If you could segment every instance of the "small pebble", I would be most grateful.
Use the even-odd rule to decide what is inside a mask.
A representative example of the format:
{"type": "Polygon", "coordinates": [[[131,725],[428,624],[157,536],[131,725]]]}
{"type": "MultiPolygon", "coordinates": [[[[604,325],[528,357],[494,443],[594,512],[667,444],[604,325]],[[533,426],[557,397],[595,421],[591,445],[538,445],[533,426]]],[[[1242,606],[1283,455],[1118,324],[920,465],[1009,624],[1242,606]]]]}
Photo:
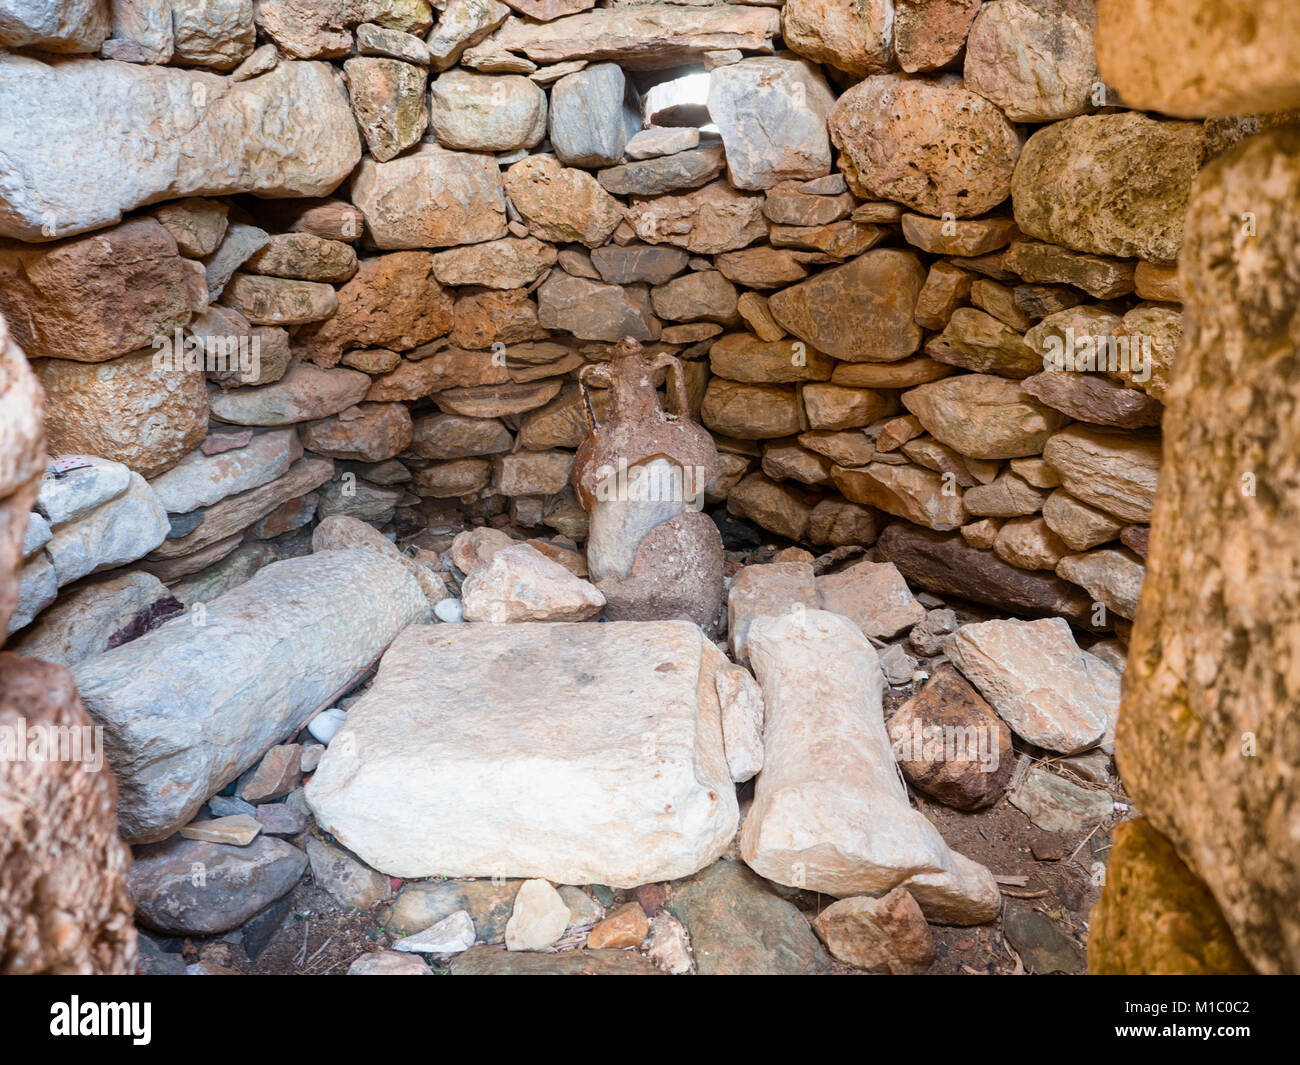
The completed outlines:
{"type": "Polygon", "coordinates": [[[346,718],[345,712],[337,708],[330,708],[317,715],[307,726],[308,732],[320,743],[328,745],[344,722],[346,718]]]}
{"type": "Polygon", "coordinates": [[[461,600],[453,597],[449,597],[439,601],[434,608],[434,614],[441,621],[449,623],[460,623],[464,621],[463,611],[461,600]]]}

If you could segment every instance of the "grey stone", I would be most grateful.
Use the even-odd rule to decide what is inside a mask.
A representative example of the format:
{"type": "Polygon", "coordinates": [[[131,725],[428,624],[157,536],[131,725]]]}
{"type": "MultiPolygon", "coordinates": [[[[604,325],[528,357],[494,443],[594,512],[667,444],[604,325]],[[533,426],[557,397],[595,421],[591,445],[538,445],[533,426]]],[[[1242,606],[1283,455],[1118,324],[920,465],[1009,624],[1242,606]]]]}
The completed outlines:
{"type": "Polygon", "coordinates": [[[214,504],[228,496],[252,489],[280,477],[302,453],[294,429],[275,430],[257,435],[243,448],[210,456],[199,450],[190,453],[170,470],[151,481],[150,486],[161,504],[169,513],[181,514],[214,504]]]}
{"type": "Polygon", "coordinates": [[[131,470],[123,464],[100,458],[87,457],[82,460],[90,465],[69,470],[60,476],[48,471],[41,481],[34,511],[46,518],[51,526],[55,527],[84,516],[100,505],[124,494],[131,485],[131,470]]]}
{"type": "Polygon", "coordinates": [[[784,180],[816,178],[829,172],[832,158],[826,122],[836,99],[815,64],[806,61],[771,57],[753,57],[714,70],[709,77],[708,109],[710,118],[718,126],[726,149],[730,182],[738,189],[764,190],[784,180]]]}
{"type": "Polygon", "coordinates": [[[404,626],[427,617],[428,604],[416,581],[400,564],[369,551],[324,552],[267,566],[244,584],[207,604],[201,626],[189,618],[177,618],[139,639],[79,664],[72,672],[90,715],[106,727],[107,757],[119,781],[119,820],[124,839],[143,842],[161,839],[190,820],[204,800],[257,761],[265,749],[289,735],[342,684],[371,662],[404,626]]]}
{"type": "Polygon", "coordinates": [[[555,83],[551,91],[550,140],[558,159],[566,165],[585,167],[606,166],[619,162],[629,137],[639,131],[641,123],[635,90],[618,65],[611,63],[600,63],[564,77],[555,83]]]}
{"type": "Polygon", "coordinates": [[[124,494],[98,507],[85,516],[56,528],[44,549],[53,566],[58,583],[62,586],[89,574],[139,559],[165,541],[170,528],[165,512],[144,479],[135,473],[130,473],[130,486],[124,494]]]}
{"type": "Polygon", "coordinates": [[[260,837],[244,847],[186,839],[176,836],[165,841],[138,849],[126,881],[136,906],[138,919],[148,927],[173,935],[213,935],[236,928],[293,888],[307,865],[306,855],[283,840],[260,837]]]}
{"type": "Polygon", "coordinates": [[[77,58],[50,63],[26,56],[0,55],[0,144],[4,144],[4,178],[0,180],[0,235],[38,241],[84,232],[117,222],[124,213],[147,203],[194,194],[215,195],[250,192],[273,196],[320,196],[332,191],[351,171],[361,156],[360,139],[347,97],[331,67],[318,63],[285,62],[253,81],[231,84],[211,73],[77,58]]]}

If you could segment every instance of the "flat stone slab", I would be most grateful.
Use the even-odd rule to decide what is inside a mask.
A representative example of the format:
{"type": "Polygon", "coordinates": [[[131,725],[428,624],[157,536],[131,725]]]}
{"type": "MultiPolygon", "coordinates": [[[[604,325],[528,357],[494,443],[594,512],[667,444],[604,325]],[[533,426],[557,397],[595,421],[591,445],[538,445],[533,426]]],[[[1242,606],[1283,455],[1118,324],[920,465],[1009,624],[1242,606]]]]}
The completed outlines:
{"type": "Polygon", "coordinates": [[[625,887],[688,876],[720,857],[735,833],[739,814],[724,751],[715,673],[727,664],[695,625],[683,622],[617,622],[411,626],[389,648],[370,691],[352,706],[305,791],[319,825],[373,867],[395,877],[526,877],[577,885],[596,883],[625,887]]]}

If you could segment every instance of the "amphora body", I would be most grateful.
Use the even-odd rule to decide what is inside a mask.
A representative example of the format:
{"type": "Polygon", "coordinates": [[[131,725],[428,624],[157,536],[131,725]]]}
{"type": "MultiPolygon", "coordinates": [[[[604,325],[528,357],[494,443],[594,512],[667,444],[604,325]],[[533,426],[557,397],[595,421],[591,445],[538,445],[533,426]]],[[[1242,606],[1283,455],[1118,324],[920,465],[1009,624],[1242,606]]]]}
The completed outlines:
{"type": "Polygon", "coordinates": [[[611,361],[586,367],[578,377],[589,434],[577,453],[572,476],[580,502],[591,516],[586,558],[590,577],[607,599],[606,617],[626,620],[689,619],[709,630],[717,622],[723,589],[723,543],[714,522],[702,512],[704,488],[717,472],[718,454],[709,432],[689,419],[684,377],[680,361],[668,354],[644,355],[639,343],[627,337],[615,347],[611,361]],[[608,415],[598,425],[589,389],[594,383],[608,388],[608,415]],[[660,372],[665,370],[673,414],[661,408],[655,384],[660,372]]]}

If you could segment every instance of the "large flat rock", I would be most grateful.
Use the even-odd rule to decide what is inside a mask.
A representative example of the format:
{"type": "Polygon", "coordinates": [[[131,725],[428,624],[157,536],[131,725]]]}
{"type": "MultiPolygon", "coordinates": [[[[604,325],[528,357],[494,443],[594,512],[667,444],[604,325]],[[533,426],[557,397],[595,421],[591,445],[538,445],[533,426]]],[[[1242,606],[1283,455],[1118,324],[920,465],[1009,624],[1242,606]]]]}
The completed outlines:
{"type": "Polygon", "coordinates": [[[685,622],[416,625],[402,634],[384,657],[372,689],[352,707],[306,790],[317,823],[373,867],[396,877],[538,877],[569,884],[601,883],[624,887],[688,876],[718,858],[733,837],[739,816],[724,752],[715,674],[726,663],[695,626],[685,622]]]}
{"type": "Polygon", "coordinates": [[[157,842],[190,821],[202,803],[295,729],[360,670],[374,660],[405,626],[428,617],[428,603],[417,582],[400,563],[369,550],[323,552],[268,565],[246,583],[207,604],[200,625],[193,616],[182,616],[130,643],[80,662],[72,672],[89,713],[105,729],[106,759],[118,781],[120,832],[130,842],[157,842]]]}
{"type": "Polygon", "coordinates": [[[642,6],[602,8],[539,24],[511,18],[487,43],[504,51],[521,52],[536,63],[562,62],[576,59],[613,60],[626,69],[651,69],[672,67],[699,59],[705,52],[732,49],[771,53],[774,39],[780,32],[780,14],[775,8],[723,5],[716,7],[681,7],[668,4],[647,4],[642,6]]]}
{"type": "Polygon", "coordinates": [[[34,242],[80,233],[117,222],[125,212],[146,204],[193,194],[216,195],[245,192],[278,197],[323,195],[333,190],[360,160],[361,142],[346,94],[335,71],[325,63],[284,61],[265,75],[238,84],[206,72],[92,59],[69,59],[46,63],[23,55],[0,56],[0,235],[34,242]]]}

